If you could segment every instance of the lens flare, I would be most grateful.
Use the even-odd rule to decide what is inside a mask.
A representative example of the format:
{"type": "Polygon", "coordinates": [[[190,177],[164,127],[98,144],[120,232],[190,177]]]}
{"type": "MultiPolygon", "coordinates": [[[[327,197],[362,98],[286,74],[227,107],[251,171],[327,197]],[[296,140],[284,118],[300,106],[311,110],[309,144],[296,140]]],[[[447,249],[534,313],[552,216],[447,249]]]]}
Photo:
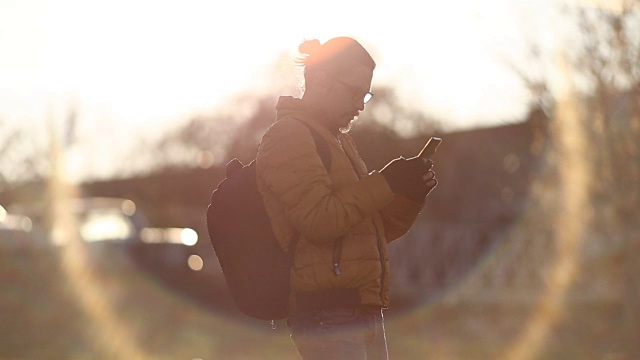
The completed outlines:
{"type": "Polygon", "coordinates": [[[108,297],[95,274],[87,252],[87,244],[82,241],[77,231],[77,220],[75,219],[68,200],[78,195],[78,190],[66,179],[64,150],[60,145],[53,126],[50,130],[51,138],[52,174],[49,184],[50,205],[49,209],[53,224],[52,229],[52,235],[62,251],[62,268],[66,279],[72,292],[80,307],[86,314],[90,322],[87,327],[96,352],[105,358],[122,359],[143,359],[148,357],[139,349],[136,343],[136,336],[132,331],[115,311],[108,297]]]}
{"type": "MultiPolygon", "coordinates": [[[[552,146],[555,153],[558,181],[554,200],[550,209],[553,214],[550,220],[551,238],[556,244],[553,264],[549,270],[547,280],[539,301],[520,335],[504,353],[505,359],[530,359],[535,358],[549,336],[552,328],[559,319],[567,303],[567,293],[579,273],[579,258],[581,242],[585,239],[587,227],[591,216],[589,202],[590,178],[591,172],[588,160],[589,150],[587,146],[583,118],[579,111],[580,107],[575,96],[569,91],[567,98],[557,103],[557,116],[553,124],[554,142],[552,146]]],[[[569,70],[565,61],[561,59],[559,65],[568,79],[569,70]]]]}
{"type": "Polygon", "coordinates": [[[200,256],[196,255],[190,255],[188,258],[188,265],[191,270],[195,271],[199,271],[203,269],[204,265],[203,259],[200,256]]]}
{"type": "MultiPolygon", "coordinates": [[[[567,80],[567,91],[557,105],[548,140],[542,151],[540,161],[532,186],[527,210],[508,230],[505,240],[494,248],[468,276],[455,286],[449,288],[437,299],[410,315],[422,321],[435,318],[453,322],[465,316],[457,314],[458,310],[465,314],[472,312],[474,319],[455,324],[472,333],[458,336],[452,342],[433,345],[427,351],[443,358],[453,358],[467,347],[471,348],[476,336],[486,343],[501,344],[494,348],[491,358],[524,360],[538,358],[553,339],[553,333],[575,299],[572,292],[585,270],[581,265],[584,261],[581,257],[593,215],[590,194],[594,170],[589,160],[593,158],[587,143],[588,135],[578,98],[571,90],[571,83],[567,80]],[[485,328],[490,322],[497,336],[503,335],[500,339],[492,339],[485,328]],[[503,338],[507,332],[510,338],[503,338]]],[[[505,170],[516,169],[520,166],[517,158],[508,155],[504,160],[505,170]]],[[[569,71],[564,62],[560,61],[560,68],[569,79],[569,71]]],[[[406,317],[404,325],[417,321],[406,317]]],[[[410,354],[415,355],[425,351],[423,347],[410,354]]]]}
{"type": "Polygon", "coordinates": [[[196,231],[190,228],[185,228],[181,230],[180,237],[181,241],[184,245],[191,246],[195,246],[198,241],[198,235],[196,231]]]}

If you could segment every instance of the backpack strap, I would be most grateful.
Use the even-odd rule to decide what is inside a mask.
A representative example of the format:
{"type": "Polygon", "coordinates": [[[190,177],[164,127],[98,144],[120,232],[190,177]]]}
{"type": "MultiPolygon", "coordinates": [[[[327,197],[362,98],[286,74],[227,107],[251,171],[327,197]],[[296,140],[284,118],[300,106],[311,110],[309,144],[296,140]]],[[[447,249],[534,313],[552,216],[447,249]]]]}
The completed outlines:
{"type": "Polygon", "coordinates": [[[317,151],[328,173],[330,171],[332,163],[332,159],[329,146],[319,133],[312,127],[303,121],[298,120],[303,124],[309,129],[315,143],[317,151]]]}
{"type": "MultiPolygon", "coordinates": [[[[309,125],[303,121],[298,120],[303,124],[309,129],[314,141],[318,154],[322,161],[324,166],[329,173],[332,165],[332,159],[330,149],[327,143],[318,132],[309,125]]],[[[296,231],[288,250],[288,255],[292,262],[293,262],[294,253],[300,236],[300,233],[296,231]]]]}

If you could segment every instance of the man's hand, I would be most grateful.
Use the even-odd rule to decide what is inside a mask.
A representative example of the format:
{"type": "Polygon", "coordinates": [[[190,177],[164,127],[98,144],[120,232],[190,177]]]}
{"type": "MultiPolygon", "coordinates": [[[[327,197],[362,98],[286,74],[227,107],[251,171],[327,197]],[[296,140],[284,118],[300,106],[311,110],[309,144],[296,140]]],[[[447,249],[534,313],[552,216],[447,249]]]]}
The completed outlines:
{"type": "Polygon", "coordinates": [[[392,191],[396,194],[402,195],[415,201],[423,202],[425,197],[437,186],[437,181],[433,169],[433,160],[417,157],[406,159],[401,157],[391,161],[380,171],[387,181],[392,191]]]}
{"type": "Polygon", "coordinates": [[[430,159],[424,159],[429,169],[425,175],[423,176],[423,180],[427,189],[427,191],[425,195],[426,196],[437,186],[438,182],[436,178],[435,172],[433,170],[433,161],[430,159]]]}

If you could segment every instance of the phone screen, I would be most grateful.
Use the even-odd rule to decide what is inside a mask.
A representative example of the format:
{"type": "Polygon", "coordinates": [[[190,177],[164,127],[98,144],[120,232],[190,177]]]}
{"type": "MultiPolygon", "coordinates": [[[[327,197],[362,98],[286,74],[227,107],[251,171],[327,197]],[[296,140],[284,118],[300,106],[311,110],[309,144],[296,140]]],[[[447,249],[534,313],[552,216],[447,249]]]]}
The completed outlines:
{"type": "Polygon", "coordinates": [[[436,151],[437,148],[442,141],[442,139],[437,137],[431,137],[420,152],[418,156],[421,157],[429,157],[433,155],[436,151]]]}

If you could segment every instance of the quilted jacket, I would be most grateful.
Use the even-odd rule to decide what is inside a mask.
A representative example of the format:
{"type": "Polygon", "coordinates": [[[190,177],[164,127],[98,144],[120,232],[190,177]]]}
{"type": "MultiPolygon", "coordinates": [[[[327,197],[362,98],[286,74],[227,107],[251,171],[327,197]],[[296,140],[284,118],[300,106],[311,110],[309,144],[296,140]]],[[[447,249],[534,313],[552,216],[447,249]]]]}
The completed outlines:
{"type": "MultiPolygon", "coordinates": [[[[258,184],[276,236],[283,248],[287,250],[293,238],[297,236],[291,279],[292,293],[320,291],[330,289],[357,289],[360,304],[387,307],[389,303],[389,289],[391,277],[387,243],[406,233],[417,216],[422,205],[400,196],[394,196],[384,177],[376,171],[369,172],[358,154],[352,139],[348,134],[340,134],[336,137],[314,120],[314,115],[306,109],[303,100],[290,97],[281,97],[278,103],[276,121],[264,134],[259,147],[256,161],[258,184]],[[331,165],[328,173],[317,151],[310,129],[302,121],[316,130],[330,147],[331,165]]],[[[292,307],[296,306],[295,296],[292,296],[292,307]]]]}

